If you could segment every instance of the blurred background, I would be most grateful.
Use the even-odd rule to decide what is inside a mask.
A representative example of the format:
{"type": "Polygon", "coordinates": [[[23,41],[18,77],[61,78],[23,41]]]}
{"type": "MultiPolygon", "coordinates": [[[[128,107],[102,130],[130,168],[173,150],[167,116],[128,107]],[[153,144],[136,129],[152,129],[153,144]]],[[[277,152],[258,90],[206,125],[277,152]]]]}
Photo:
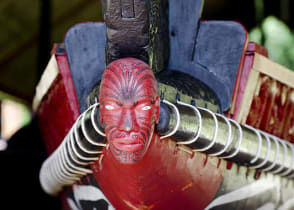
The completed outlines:
{"type": "MultiPolygon", "coordinates": [[[[24,126],[29,124],[32,118],[31,105],[35,91],[35,87],[49,60],[52,47],[54,43],[62,43],[64,35],[69,28],[77,23],[88,21],[102,21],[101,6],[99,0],[73,0],[69,1],[47,0],[0,0],[0,22],[1,26],[0,43],[0,128],[0,150],[5,149],[5,140],[9,139],[17,130],[24,126]]],[[[248,0],[244,1],[228,0],[206,0],[203,8],[202,19],[209,20],[236,20],[243,24],[249,34],[249,40],[257,42],[266,47],[269,51],[269,57],[273,60],[291,69],[294,69],[294,37],[293,33],[294,25],[294,8],[294,1],[288,0],[273,1],[259,0],[248,0]]]]}

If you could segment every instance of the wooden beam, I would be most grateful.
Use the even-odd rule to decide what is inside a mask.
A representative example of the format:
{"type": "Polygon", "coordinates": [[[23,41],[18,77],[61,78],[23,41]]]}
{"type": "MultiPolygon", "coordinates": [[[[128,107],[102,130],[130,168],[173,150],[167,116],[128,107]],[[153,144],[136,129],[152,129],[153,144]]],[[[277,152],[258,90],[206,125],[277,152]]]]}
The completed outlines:
{"type": "Polygon", "coordinates": [[[266,75],[292,88],[294,88],[294,72],[287,68],[263,56],[257,53],[255,53],[255,61],[252,68],[257,71],[266,75]]]}

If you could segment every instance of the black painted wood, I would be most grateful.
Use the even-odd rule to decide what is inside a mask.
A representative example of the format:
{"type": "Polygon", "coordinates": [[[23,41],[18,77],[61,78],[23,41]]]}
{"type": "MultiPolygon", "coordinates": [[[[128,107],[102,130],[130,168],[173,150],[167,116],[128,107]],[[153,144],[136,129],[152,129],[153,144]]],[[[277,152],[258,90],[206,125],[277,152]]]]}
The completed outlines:
{"type": "Polygon", "coordinates": [[[149,23],[148,0],[102,0],[103,7],[104,13],[104,19],[106,26],[106,36],[107,40],[106,47],[106,62],[107,64],[117,59],[127,57],[132,57],[140,59],[148,63],[149,37],[149,23]]]}
{"type": "Polygon", "coordinates": [[[169,55],[169,26],[168,11],[169,7],[168,0],[151,0],[150,3],[149,18],[150,16],[150,39],[149,43],[150,47],[149,52],[149,64],[154,72],[155,73],[161,72],[166,69],[168,65],[169,55]]]}

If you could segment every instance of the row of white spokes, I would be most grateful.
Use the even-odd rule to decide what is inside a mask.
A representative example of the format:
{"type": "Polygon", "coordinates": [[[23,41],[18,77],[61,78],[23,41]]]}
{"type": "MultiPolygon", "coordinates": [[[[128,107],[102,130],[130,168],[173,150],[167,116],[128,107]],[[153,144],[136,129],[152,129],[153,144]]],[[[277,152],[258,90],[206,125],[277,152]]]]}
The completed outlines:
{"type": "Polygon", "coordinates": [[[40,173],[40,181],[43,188],[48,194],[55,195],[66,185],[71,185],[77,181],[83,176],[92,172],[90,165],[99,159],[99,155],[102,153],[102,149],[106,146],[105,139],[105,134],[100,130],[102,130],[99,126],[98,119],[99,115],[97,114],[98,110],[98,102],[88,108],[83,114],[81,114],[59,146],[42,165],[40,173]]]}

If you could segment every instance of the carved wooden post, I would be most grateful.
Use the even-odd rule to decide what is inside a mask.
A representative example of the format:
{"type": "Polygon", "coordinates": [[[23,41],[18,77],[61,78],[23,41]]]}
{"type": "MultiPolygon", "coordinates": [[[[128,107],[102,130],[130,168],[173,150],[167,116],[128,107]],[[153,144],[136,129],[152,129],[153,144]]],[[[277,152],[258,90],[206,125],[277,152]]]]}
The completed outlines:
{"type": "Polygon", "coordinates": [[[107,43],[106,46],[106,62],[107,64],[117,59],[125,57],[132,57],[140,59],[147,63],[149,63],[154,72],[158,72],[166,68],[168,62],[169,52],[168,29],[168,0],[107,0],[102,0],[104,14],[104,18],[107,29],[106,30],[107,43]]]}
{"type": "Polygon", "coordinates": [[[107,64],[117,59],[125,57],[132,57],[140,59],[148,63],[149,36],[149,21],[148,14],[147,5],[145,0],[109,0],[107,1],[102,1],[103,6],[104,10],[104,16],[106,27],[107,25],[106,34],[107,41],[106,48],[106,62],[107,64]]]}
{"type": "Polygon", "coordinates": [[[168,0],[151,0],[150,7],[150,39],[149,64],[154,72],[157,73],[167,68],[170,53],[169,38],[168,33],[169,35],[169,20],[168,16],[169,14],[168,9],[169,5],[168,4],[168,0]]]}

